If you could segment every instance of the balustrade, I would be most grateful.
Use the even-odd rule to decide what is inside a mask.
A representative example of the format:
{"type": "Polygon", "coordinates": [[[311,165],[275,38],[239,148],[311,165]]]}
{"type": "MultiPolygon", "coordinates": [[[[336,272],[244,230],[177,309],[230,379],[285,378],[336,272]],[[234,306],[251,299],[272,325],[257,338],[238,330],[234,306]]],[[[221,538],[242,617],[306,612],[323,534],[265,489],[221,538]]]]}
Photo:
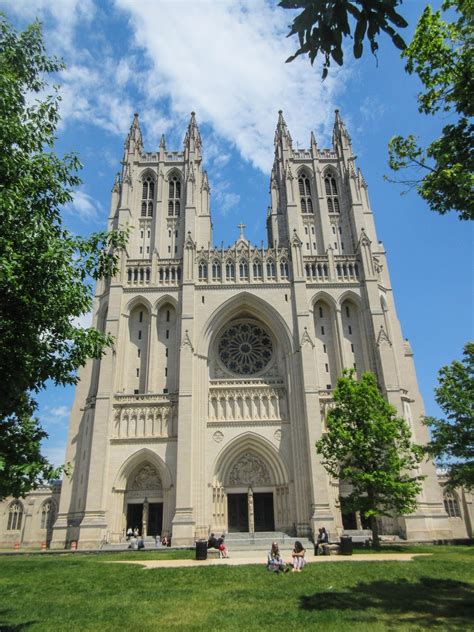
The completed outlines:
{"type": "Polygon", "coordinates": [[[130,396],[115,396],[114,415],[113,439],[122,439],[167,438],[176,436],[173,419],[174,413],[174,405],[162,396],[152,395],[140,395],[130,396]]]}
{"type": "Polygon", "coordinates": [[[233,385],[224,381],[225,386],[211,386],[209,393],[208,417],[210,422],[228,422],[284,420],[287,416],[286,412],[285,391],[282,383],[275,385],[254,382],[248,385],[237,383],[233,385]]]}

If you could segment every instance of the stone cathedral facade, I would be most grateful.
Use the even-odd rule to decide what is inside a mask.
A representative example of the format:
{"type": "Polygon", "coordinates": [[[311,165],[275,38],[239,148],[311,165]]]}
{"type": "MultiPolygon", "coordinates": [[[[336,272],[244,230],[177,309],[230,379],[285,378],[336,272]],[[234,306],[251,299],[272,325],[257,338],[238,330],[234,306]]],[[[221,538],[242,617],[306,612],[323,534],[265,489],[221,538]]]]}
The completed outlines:
{"type": "MultiPolygon", "coordinates": [[[[418,421],[423,412],[410,345],[401,335],[383,245],[377,237],[365,180],[356,165],[348,133],[337,111],[331,149],[320,149],[312,135],[309,149],[295,149],[281,111],[275,134],[275,158],[270,181],[271,206],[267,216],[268,247],[256,247],[246,239],[243,224],[236,242],[226,249],[213,246],[209,181],[203,166],[201,138],[193,112],[187,129],[182,152],[168,151],[163,136],[158,152],[145,152],[137,115],[126,138],[123,168],[113,187],[109,228],[128,224],[132,231],[116,277],[97,286],[93,325],[114,335],[115,345],[102,359],[90,363],[83,369],[71,417],[66,461],[72,463],[72,476],[64,480],[51,545],[60,548],[77,539],[81,548],[122,541],[127,528],[138,526],[144,535],[169,534],[175,544],[189,544],[213,531],[282,531],[308,537],[324,525],[333,535],[360,525],[360,517],[342,514],[344,484],[328,477],[313,446],[325,428],[325,419],[337,378],[345,367],[375,372],[385,396],[410,423],[416,443],[427,441],[427,431],[418,421]]],[[[421,466],[426,475],[417,514],[384,520],[382,530],[413,539],[450,538],[451,530],[432,463],[421,466]]]]}

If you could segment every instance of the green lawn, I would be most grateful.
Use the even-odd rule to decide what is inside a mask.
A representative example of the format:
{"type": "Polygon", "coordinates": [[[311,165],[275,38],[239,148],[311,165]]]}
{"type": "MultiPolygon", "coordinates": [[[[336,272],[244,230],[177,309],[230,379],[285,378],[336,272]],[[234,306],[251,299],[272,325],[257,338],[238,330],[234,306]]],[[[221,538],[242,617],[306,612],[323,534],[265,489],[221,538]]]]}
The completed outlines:
{"type": "Polygon", "coordinates": [[[0,557],[0,631],[40,630],[137,631],[177,629],[212,630],[257,630],[267,628],[275,630],[306,629],[345,632],[384,630],[474,630],[474,547],[419,547],[420,552],[431,551],[433,556],[408,562],[355,562],[310,564],[299,574],[269,574],[263,566],[213,567],[144,570],[135,565],[105,563],[118,559],[194,557],[191,551],[138,552],[118,554],[0,557]]]}

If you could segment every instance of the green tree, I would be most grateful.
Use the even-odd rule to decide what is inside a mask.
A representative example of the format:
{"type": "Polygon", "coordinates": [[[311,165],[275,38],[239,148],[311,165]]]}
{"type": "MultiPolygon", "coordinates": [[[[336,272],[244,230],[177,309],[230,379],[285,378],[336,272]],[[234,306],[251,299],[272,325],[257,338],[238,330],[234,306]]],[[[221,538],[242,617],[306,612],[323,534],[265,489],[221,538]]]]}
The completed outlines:
{"type": "Polygon", "coordinates": [[[88,358],[99,358],[112,338],[92,328],[84,329],[74,324],[74,318],[91,311],[94,279],[112,276],[118,263],[118,250],[124,246],[127,232],[119,230],[95,234],[86,239],[70,234],[62,225],[61,207],[73,200],[73,190],[80,182],[77,173],[80,163],[74,154],[59,158],[53,151],[55,129],[59,119],[58,106],[60,98],[56,87],[48,96],[43,96],[47,88],[44,77],[64,68],[60,61],[45,54],[40,25],[36,23],[19,33],[13,30],[4,16],[0,15],[0,375],[0,497],[23,494],[43,480],[50,480],[59,474],[41,454],[40,442],[46,435],[34,415],[37,405],[33,395],[43,389],[48,379],[60,385],[77,383],[77,370],[88,358]]]}
{"type": "Polygon", "coordinates": [[[352,492],[344,499],[344,507],[350,511],[358,511],[370,521],[375,547],[380,543],[376,516],[413,513],[417,506],[417,495],[421,490],[421,481],[424,477],[418,474],[418,466],[423,457],[423,449],[411,443],[411,434],[407,422],[398,416],[396,409],[385,400],[378,389],[375,376],[371,372],[364,373],[359,381],[354,378],[354,370],[346,370],[338,381],[334,394],[334,406],[327,415],[327,431],[316,444],[317,451],[322,457],[323,466],[331,476],[350,484],[352,492]]]}
{"type": "Polygon", "coordinates": [[[371,51],[375,56],[378,49],[378,38],[382,31],[389,36],[396,47],[402,50],[407,46],[401,36],[393,27],[404,28],[408,25],[403,17],[396,12],[396,7],[402,4],[402,0],[281,0],[279,6],[286,9],[303,9],[294,19],[288,37],[298,34],[300,46],[296,53],[288,58],[287,62],[293,61],[297,56],[307,54],[312,65],[320,52],[324,56],[323,79],[327,76],[332,59],[338,65],[342,66],[344,55],[342,46],[344,37],[352,38],[350,27],[355,25],[353,37],[353,56],[358,59],[362,56],[364,40],[368,39],[371,51]]]}
{"type": "Polygon", "coordinates": [[[395,171],[408,169],[412,175],[407,179],[398,181],[410,187],[415,187],[420,196],[427,201],[430,209],[441,214],[454,210],[459,212],[459,219],[464,220],[474,219],[474,126],[472,119],[474,112],[474,82],[473,78],[474,60],[474,0],[446,0],[442,6],[445,11],[456,9],[455,19],[451,21],[442,20],[441,11],[433,12],[430,6],[426,7],[418,22],[413,39],[402,55],[407,61],[405,68],[409,74],[417,74],[424,88],[418,95],[418,108],[421,113],[431,115],[442,113],[450,122],[443,127],[441,135],[426,147],[420,145],[414,135],[393,137],[389,145],[389,165],[395,171]]]}
{"type": "Polygon", "coordinates": [[[425,424],[429,426],[432,438],[426,449],[427,453],[436,459],[448,472],[448,486],[452,488],[459,486],[463,486],[469,489],[474,488],[474,342],[465,344],[462,361],[455,360],[449,365],[442,367],[439,372],[439,385],[436,391],[436,401],[446,416],[446,420],[429,417],[425,417],[425,424]]]}

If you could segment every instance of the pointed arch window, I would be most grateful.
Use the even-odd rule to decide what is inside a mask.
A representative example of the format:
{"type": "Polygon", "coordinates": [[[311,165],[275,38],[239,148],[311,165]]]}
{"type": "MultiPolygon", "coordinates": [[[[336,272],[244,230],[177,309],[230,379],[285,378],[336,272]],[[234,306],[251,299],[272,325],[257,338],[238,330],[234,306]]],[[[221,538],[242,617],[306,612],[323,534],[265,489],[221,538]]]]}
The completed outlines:
{"type": "Polygon", "coordinates": [[[235,267],[233,262],[229,261],[226,264],[226,279],[229,280],[234,280],[235,276],[235,267]]]}
{"type": "Polygon", "coordinates": [[[142,190],[142,194],[141,215],[142,217],[149,216],[149,217],[153,216],[153,210],[155,195],[155,181],[151,176],[147,176],[143,181],[142,190]]]}
{"type": "Polygon", "coordinates": [[[221,278],[221,266],[219,262],[215,260],[212,264],[212,280],[215,281],[219,281],[221,278]]]}
{"type": "Polygon", "coordinates": [[[23,506],[20,501],[15,501],[10,505],[8,518],[7,529],[9,531],[13,531],[21,529],[23,515],[23,506]]]}
{"type": "Polygon", "coordinates": [[[54,522],[55,516],[55,507],[52,500],[48,500],[43,503],[41,510],[41,518],[40,529],[51,529],[54,522]]]}
{"type": "Polygon", "coordinates": [[[253,275],[254,279],[261,279],[262,277],[262,266],[260,261],[256,259],[253,263],[253,275]]]}
{"type": "Polygon", "coordinates": [[[329,213],[340,213],[340,208],[336,179],[331,175],[327,175],[324,180],[325,184],[325,189],[327,200],[329,213]]]}
{"type": "Polygon", "coordinates": [[[208,267],[206,262],[202,260],[199,264],[199,268],[198,272],[199,276],[199,281],[207,281],[208,273],[208,267]]]}
{"type": "Polygon", "coordinates": [[[180,216],[181,196],[181,181],[177,175],[175,175],[170,178],[169,183],[168,210],[168,216],[180,216]]]}
{"type": "Polygon", "coordinates": [[[302,213],[313,213],[313,206],[311,194],[311,190],[309,178],[303,173],[298,179],[301,209],[302,213]]]}
{"type": "Polygon", "coordinates": [[[275,262],[274,264],[273,260],[269,260],[266,265],[267,271],[267,278],[270,279],[274,279],[275,277],[275,262]]]}
{"type": "Polygon", "coordinates": [[[286,260],[282,260],[280,263],[280,276],[285,279],[287,279],[289,274],[288,264],[286,260]]]}
{"type": "Polygon", "coordinates": [[[449,517],[460,518],[461,516],[458,497],[455,493],[449,490],[445,490],[443,493],[443,497],[445,510],[449,517]]]}
{"type": "Polygon", "coordinates": [[[239,275],[241,280],[247,280],[248,278],[248,263],[245,261],[241,261],[239,265],[239,275]]]}

